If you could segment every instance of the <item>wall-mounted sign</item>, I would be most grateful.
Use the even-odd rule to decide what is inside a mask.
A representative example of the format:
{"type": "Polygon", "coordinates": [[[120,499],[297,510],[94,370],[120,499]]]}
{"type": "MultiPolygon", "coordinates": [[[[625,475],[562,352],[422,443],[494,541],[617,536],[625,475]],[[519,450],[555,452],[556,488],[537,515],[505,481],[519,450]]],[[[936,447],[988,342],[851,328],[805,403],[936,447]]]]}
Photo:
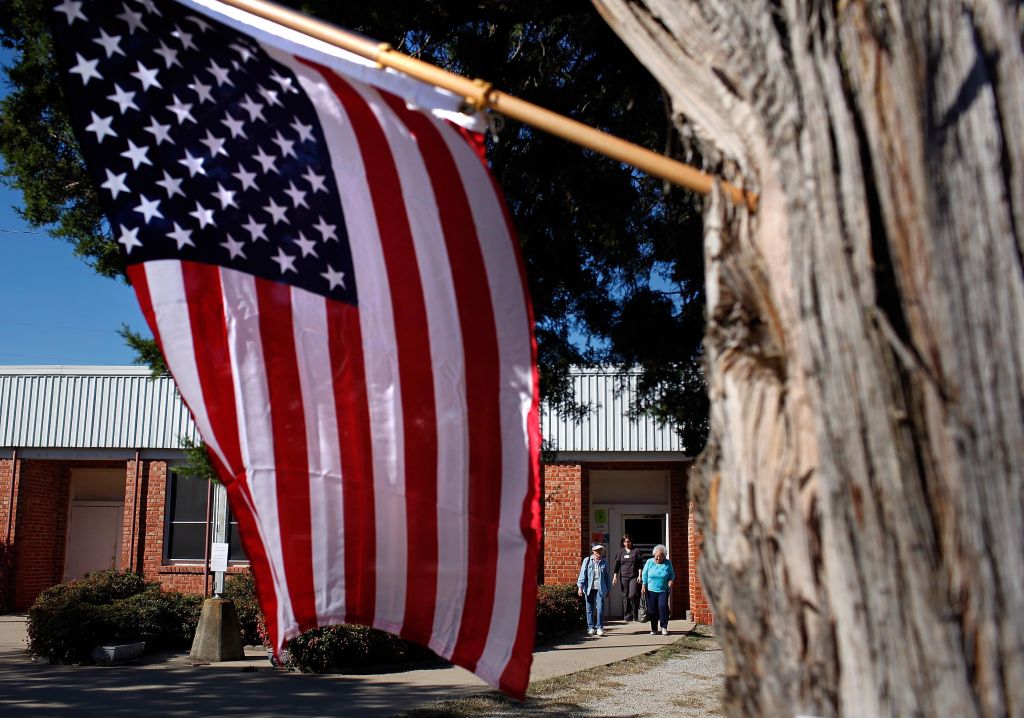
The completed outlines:
{"type": "Polygon", "coordinates": [[[222,571],[226,571],[228,566],[228,555],[229,543],[212,542],[211,546],[210,561],[210,570],[214,572],[222,571]]]}

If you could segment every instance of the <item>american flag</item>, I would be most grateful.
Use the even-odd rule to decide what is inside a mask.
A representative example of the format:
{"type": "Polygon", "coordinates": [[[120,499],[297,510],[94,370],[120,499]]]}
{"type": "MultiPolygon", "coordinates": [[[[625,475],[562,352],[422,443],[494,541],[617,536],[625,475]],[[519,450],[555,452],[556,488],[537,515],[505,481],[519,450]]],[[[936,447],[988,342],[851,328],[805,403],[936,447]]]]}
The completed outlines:
{"type": "Polygon", "coordinates": [[[480,136],[443,118],[457,118],[461,99],[216,2],[64,0],[53,7],[56,51],[65,74],[66,98],[84,156],[106,207],[110,231],[122,247],[138,300],[224,481],[254,573],[269,630],[277,649],[306,628],[344,622],[371,625],[424,645],[514,696],[522,697],[528,681],[533,641],[539,523],[537,382],[531,312],[516,242],[502,198],[482,161],[480,136]]]}

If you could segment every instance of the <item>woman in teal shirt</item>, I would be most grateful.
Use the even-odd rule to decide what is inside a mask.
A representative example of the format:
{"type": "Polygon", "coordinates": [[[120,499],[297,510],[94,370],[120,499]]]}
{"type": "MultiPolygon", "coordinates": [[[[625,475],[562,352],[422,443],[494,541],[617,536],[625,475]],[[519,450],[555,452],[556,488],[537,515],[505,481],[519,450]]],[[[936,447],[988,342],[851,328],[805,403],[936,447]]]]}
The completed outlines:
{"type": "Polygon", "coordinates": [[[664,544],[658,544],[653,549],[653,557],[645,563],[642,573],[642,591],[646,594],[647,608],[651,623],[650,635],[656,635],[659,622],[661,635],[668,635],[668,625],[669,613],[668,602],[675,575],[671,562],[667,558],[667,550],[664,544]]]}

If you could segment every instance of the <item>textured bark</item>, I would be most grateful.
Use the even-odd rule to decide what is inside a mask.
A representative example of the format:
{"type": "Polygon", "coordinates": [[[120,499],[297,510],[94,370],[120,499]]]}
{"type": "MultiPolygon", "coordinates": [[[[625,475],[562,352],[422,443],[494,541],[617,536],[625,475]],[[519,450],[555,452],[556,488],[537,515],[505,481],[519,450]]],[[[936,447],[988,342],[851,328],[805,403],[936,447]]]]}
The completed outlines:
{"type": "Polygon", "coordinates": [[[725,649],[729,712],[745,716],[1024,716],[1024,120],[1024,12],[1019,3],[984,0],[872,1],[750,0],[594,0],[605,18],[667,89],[677,121],[719,174],[761,193],[760,210],[752,216],[715,195],[706,207],[707,333],[705,340],[712,404],[712,437],[698,473],[699,522],[705,536],[701,572],[725,649]]]}

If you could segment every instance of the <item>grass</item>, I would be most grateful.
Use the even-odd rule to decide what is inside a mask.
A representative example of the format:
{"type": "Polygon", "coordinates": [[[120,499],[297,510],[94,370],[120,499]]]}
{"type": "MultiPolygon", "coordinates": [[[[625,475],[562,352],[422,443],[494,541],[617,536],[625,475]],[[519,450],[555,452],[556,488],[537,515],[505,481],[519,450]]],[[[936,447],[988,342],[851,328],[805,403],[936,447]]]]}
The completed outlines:
{"type": "MultiPolygon", "coordinates": [[[[638,674],[647,672],[675,657],[688,655],[696,651],[718,650],[719,646],[705,627],[699,627],[696,632],[683,636],[673,643],[654,651],[611,664],[575,673],[534,682],[528,686],[526,702],[520,703],[494,691],[464,698],[440,701],[431,706],[412,710],[394,718],[480,718],[484,716],[511,716],[515,715],[538,716],[574,716],[582,714],[580,706],[567,698],[585,695],[589,699],[606,697],[620,689],[622,673],[638,674]]],[[[704,708],[708,702],[697,697],[678,698],[677,706],[687,708],[704,708]]]]}

